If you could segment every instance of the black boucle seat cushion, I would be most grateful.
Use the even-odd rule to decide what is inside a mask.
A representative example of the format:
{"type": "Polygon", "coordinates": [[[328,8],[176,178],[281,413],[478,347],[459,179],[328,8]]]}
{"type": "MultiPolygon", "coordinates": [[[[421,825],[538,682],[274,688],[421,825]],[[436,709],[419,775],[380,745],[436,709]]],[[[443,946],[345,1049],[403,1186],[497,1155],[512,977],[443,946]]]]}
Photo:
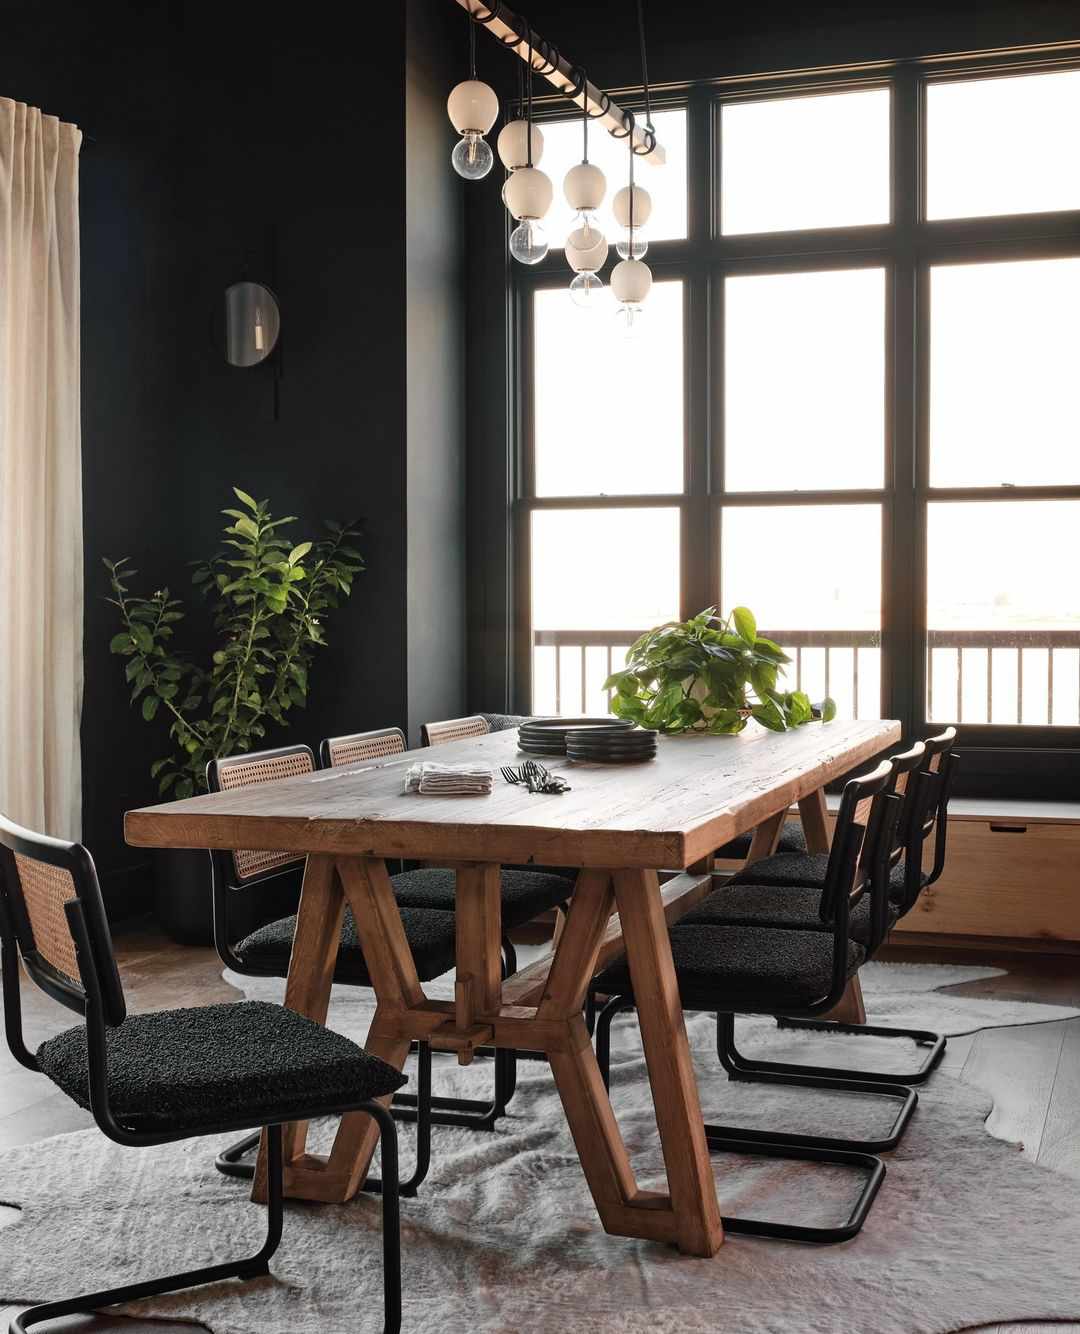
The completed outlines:
{"type": "MultiPolygon", "coordinates": [[[[150,1132],[210,1133],[243,1125],[257,1126],[280,1120],[304,1119],[393,1093],[407,1082],[404,1075],[346,1038],[283,1007],[262,1002],[245,1002],[130,1016],[116,1029],[107,1030],[108,1097],[115,1117],[125,1128],[150,1132]]],[[[44,1043],[36,1053],[41,1070],[81,1106],[89,1107],[86,1028],[79,1025],[44,1043]]]]}
{"type": "MultiPolygon", "coordinates": [[[[401,913],[403,925],[420,980],[427,981],[453,968],[455,956],[455,918],[453,912],[406,907],[401,913]]],[[[263,975],[286,976],[296,927],[296,915],[265,924],[234,946],[234,951],[246,968],[263,975]]],[[[361,986],[372,985],[357,934],[351,909],[346,907],[343,923],[341,943],[334,974],[334,981],[361,986]]]]}
{"type": "MultiPolygon", "coordinates": [[[[814,1005],[826,997],[831,988],[834,944],[832,935],[814,931],[714,925],[689,926],[681,922],[670,930],[671,947],[680,994],[685,1008],[735,1012],[785,1013],[814,1005]]],[[[596,992],[605,995],[633,993],[626,957],[602,971],[593,982],[596,992]]],[[[853,941],[847,942],[847,977],[853,975],[865,958],[865,950],[853,941]]]]}
{"type": "MultiPolygon", "coordinates": [[[[813,886],[820,889],[825,882],[829,854],[779,853],[760,859],[731,878],[730,884],[752,884],[756,886],[813,886]]],[[[905,865],[901,863],[890,872],[890,897],[897,902],[903,900],[905,889],[905,865]]],[[[925,873],[921,878],[925,884],[925,873]]]]}
{"type": "MultiPolygon", "coordinates": [[[[821,922],[819,908],[822,894],[819,888],[807,886],[776,886],[732,883],[709,895],[695,910],[680,920],[680,925],[747,925],[774,928],[810,929],[831,932],[832,927],[821,922]]],[[[849,936],[865,948],[870,940],[872,923],[870,897],[864,894],[849,915],[849,936]]],[[[889,927],[894,924],[899,914],[891,907],[889,914],[889,927]]]]}
{"type": "MultiPolygon", "coordinates": [[[[501,875],[502,923],[504,929],[511,929],[530,921],[542,913],[566,901],[572,887],[564,876],[543,871],[503,868],[501,875]]],[[[393,876],[392,882],[396,899],[401,907],[454,911],[456,904],[456,875],[451,869],[424,868],[393,876]]]]}
{"type": "MultiPolygon", "coordinates": [[[[801,824],[788,820],[782,829],[777,846],[777,853],[806,853],[805,838],[801,824]]],[[[724,859],[744,859],[749,853],[753,835],[750,831],[737,837],[716,851],[715,856],[724,859]]]]}

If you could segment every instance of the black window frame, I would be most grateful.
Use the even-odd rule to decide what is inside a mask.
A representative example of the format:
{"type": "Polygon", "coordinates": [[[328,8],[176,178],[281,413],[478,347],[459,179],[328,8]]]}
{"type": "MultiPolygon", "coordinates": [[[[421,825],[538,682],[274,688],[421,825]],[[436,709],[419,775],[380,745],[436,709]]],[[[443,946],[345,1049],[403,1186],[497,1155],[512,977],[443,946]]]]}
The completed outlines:
{"type": "MultiPolygon", "coordinates": [[[[931,268],[938,264],[1080,256],[1080,210],[958,219],[926,220],[926,91],[933,83],[1080,69],[1080,53],[1047,50],[896,62],[857,69],[694,84],[653,95],[654,108],[685,106],[687,114],[688,238],[652,243],[647,259],[656,279],[681,278],[684,283],[684,489],[672,495],[536,496],[533,484],[532,303],[536,291],[566,286],[569,277],[561,249],[533,268],[509,265],[510,540],[512,548],[510,702],[520,712],[530,708],[533,634],[530,618],[530,529],[532,512],[544,509],[666,507],[681,511],[680,614],[689,615],[719,598],[721,517],[725,506],[879,503],[882,517],[882,715],[900,719],[906,735],[927,735],[944,724],[927,720],[926,541],[929,504],[943,500],[1080,499],[1080,486],[933,487],[929,486],[929,285],[931,268]],[[886,271],[885,452],[881,489],[755,492],[723,491],[723,284],[728,275],[881,266],[886,271]],[[891,90],[890,223],[840,228],[724,236],[720,230],[720,121],[724,104],[829,93],[884,86],[891,90]]],[[[1068,796],[1080,767],[1080,727],[1054,725],[958,724],[967,759],[966,791],[985,795],[1068,796]]],[[[539,118],[565,120],[566,104],[555,99],[538,106],[539,118]]],[[[632,91],[620,90],[619,102],[639,111],[632,91]]],[[[646,167],[637,176],[648,185],[646,167]]]]}

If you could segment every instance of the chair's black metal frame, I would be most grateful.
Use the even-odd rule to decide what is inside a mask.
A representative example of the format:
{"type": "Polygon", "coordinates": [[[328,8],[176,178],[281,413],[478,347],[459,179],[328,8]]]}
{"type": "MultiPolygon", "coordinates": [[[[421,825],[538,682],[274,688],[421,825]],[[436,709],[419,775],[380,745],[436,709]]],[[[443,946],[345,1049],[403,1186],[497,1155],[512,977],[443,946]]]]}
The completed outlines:
{"type": "MultiPolygon", "coordinates": [[[[948,805],[959,761],[955,748],[956,729],[952,727],[922,743],[925,757],[912,785],[908,812],[902,817],[905,873],[904,896],[898,905],[900,918],[912,910],[921,892],[939,880],[945,865],[948,805]],[[930,872],[922,878],[923,849],[931,834],[935,835],[934,861],[930,872]]],[[[912,1071],[888,1072],[823,1067],[801,1067],[821,1076],[858,1081],[869,1080],[905,1086],[924,1083],[941,1062],[947,1045],[947,1037],[934,1031],[786,1016],[778,1018],[778,1027],[891,1039],[907,1039],[924,1052],[921,1064],[912,1071]]],[[[875,955],[889,932],[876,931],[868,957],[875,955]]],[[[731,1043],[730,1058],[737,1063],[743,1060],[731,1043]]],[[[718,1029],[718,1047],[722,1039],[718,1029]]]]}
{"type": "MultiPolygon", "coordinates": [[[[489,1131],[505,1113],[517,1087],[515,1052],[504,1048],[494,1054],[494,1088],[491,1100],[442,1097],[432,1093],[432,1058],[429,1043],[412,1044],[418,1057],[417,1092],[397,1093],[390,1108],[395,1120],[418,1125],[414,1172],[397,1186],[401,1195],[414,1198],[431,1168],[431,1125],[447,1125],[489,1131]]],[[[240,959],[232,945],[227,901],[232,890],[246,888],[302,870],[304,857],[238,881],[232,852],[223,849],[210,851],[215,949],[224,965],[239,975],[285,977],[285,969],[258,969],[240,959]]],[[[257,1149],[261,1136],[255,1132],[229,1146],[216,1157],[216,1167],[223,1175],[251,1180],[255,1169],[248,1156],[257,1149]]],[[[210,791],[221,790],[220,771],[230,764],[306,753],[315,769],[314,756],[307,745],[295,745],[211,761],[206,769],[210,791]]],[[[503,939],[504,976],[516,969],[516,956],[508,939],[503,939]]],[[[381,1191],[382,1180],[369,1176],[364,1188],[370,1191],[381,1191]]],[[[320,745],[320,758],[329,756],[329,738],[320,745]]],[[[399,733],[399,729],[383,729],[384,733],[399,733]]]]}
{"type": "MultiPolygon", "coordinates": [[[[753,1154],[850,1166],[865,1173],[864,1184],[847,1219],[827,1227],[726,1216],[722,1224],[729,1232],[824,1244],[850,1240],[861,1228],[885,1175],[885,1167],[875,1152],[895,1146],[918,1104],[915,1091],[870,1081],[860,1084],[805,1073],[776,1063],[754,1062],[734,1070],[724,1061],[730,1077],[807,1088],[824,1088],[894,1100],[901,1103],[890,1134],[874,1140],[857,1140],[744,1129],[705,1123],[705,1133],[710,1149],[732,1153],[753,1154]]],[[[869,775],[850,780],[844,789],[826,884],[823,890],[820,909],[823,925],[830,927],[833,939],[831,979],[826,993],[801,1011],[810,1017],[831,1010],[842,997],[848,982],[849,919],[851,907],[869,893],[875,914],[887,913],[890,851],[903,800],[893,791],[895,776],[891,765],[885,761],[869,775]],[[870,814],[865,827],[855,820],[858,803],[872,798],[870,814]]],[[[611,1022],[618,1013],[636,1008],[632,991],[611,997],[600,1011],[596,1023],[597,1059],[605,1086],[609,1086],[611,1022]]],[[[719,1033],[733,1031],[734,1013],[724,1007],[731,999],[704,992],[689,995],[680,984],[684,1010],[717,1013],[719,1033]]],[[[758,997],[741,997],[737,1013],[777,1014],[765,993],[758,997]]]]}
{"type": "MultiPolygon", "coordinates": [[[[0,970],[7,1042],[16,1060],[30,1070],[40,1071],[39,1063],[26,1046],[22,1029],[19,956],[31,980],[56,1001],[85,1018],[87,1034],[88,1100],[96,1123],[108,1138],[124,1146],[145,1147],[224,1133],[251,1125],[243,1118],[224,1119],[192,1131],[139,1132],[122,1125],[109,1102],[106,1030],[123,1024],[127,1011],[93,860],[83,846],[32,833],[0,817],[0,970]],[[79,966],[81,987],[58,971],[38,953],[20,893],[14,863],[14,853],[69,872],[77,895],[63,906],[79,966]]],[[[269,1273],[269,1262],[281,1242],[284,1204],[281,1122],[271,1119],[264,1124],[268,1141],[267,1235],[260,1249],[251,1256],[128,1285],[33,1306],[13,1319],[8,1334],[21,1334],[45,1321],[229,1279],[251,1280],[269,1273]]],[[[366,1111],[379,1127],[382,1163],[389,1185],[382,1193],[384,1288],[384,1334],[397,1334],[401,1327],[400,1222],[397,1183],[397,1135],[393,1118],[379,1102],[353,1099],[324,1112],[366,1111]]]]}

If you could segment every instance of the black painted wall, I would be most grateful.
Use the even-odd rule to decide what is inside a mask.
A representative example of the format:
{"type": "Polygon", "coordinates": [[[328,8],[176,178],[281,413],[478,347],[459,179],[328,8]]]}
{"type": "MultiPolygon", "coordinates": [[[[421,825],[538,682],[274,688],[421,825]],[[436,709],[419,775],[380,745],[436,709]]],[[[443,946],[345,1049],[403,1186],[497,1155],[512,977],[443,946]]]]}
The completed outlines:
{"type": "MultiPolygon", "coordinates": [[[[328,633],[330,644],[313,672],[311,705],[285,736],[315,744],[327,733],[419,721],[462,712],[464,674],[461,271],[461,194],[445,163],[454,137],[445,119],[445,92],[459,74],[449,31],[461,34],[446,0],[412,0],[365,14],[362,42],[340,6],[317,0],[282,25],[249,0],[209,10],[194,0],[128,0],[108,5],[1,6],[0,92],[75,121],[97,140],[84,149],[82,176],[84,499],[87,572],[83,743],[85,840],[97,859],[112,915],[146,908],[152,893],[146,855],[123,845],[122,812],[155,798],[147,766],[165,750],[164,728],[148,728],[129,707],[119,661],[106,653],[113,627],[100,556],[131,555],[147,590],[166,582],[184,596],[190,592],[188,563],[213,549],[233,483],[271,500],[278,512],[301,515],[300,536],[325,517],[362,518],[367,569],[328,633]],[[227,367],[213,337],[225,285],[244,276],[270,283],[281,300],[283,370],[279,419],[274,419],[270,369],[227,367]],[[417,139],[420,170],[406,152],[406,106],[417,139]],[[414,257],[428,284],[405,282],[414,257]]],[[[198,610],[180,629],[200,648],[206,643],[206,619],[198,610]]]]}

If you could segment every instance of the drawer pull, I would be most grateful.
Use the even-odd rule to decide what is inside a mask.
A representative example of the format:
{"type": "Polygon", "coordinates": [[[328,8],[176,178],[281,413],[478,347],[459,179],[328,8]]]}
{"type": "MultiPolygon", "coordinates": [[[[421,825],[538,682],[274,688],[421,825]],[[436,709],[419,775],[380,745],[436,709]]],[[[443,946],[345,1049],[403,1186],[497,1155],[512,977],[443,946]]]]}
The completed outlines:
{"type": "Polygon", "coordinates": [[[1018,833],[1023,834],[1027,832],[1027,826],[1015,824],[1000,824],[990,823],[989,828],[991,832],[998,833],[1018,833]]]}

